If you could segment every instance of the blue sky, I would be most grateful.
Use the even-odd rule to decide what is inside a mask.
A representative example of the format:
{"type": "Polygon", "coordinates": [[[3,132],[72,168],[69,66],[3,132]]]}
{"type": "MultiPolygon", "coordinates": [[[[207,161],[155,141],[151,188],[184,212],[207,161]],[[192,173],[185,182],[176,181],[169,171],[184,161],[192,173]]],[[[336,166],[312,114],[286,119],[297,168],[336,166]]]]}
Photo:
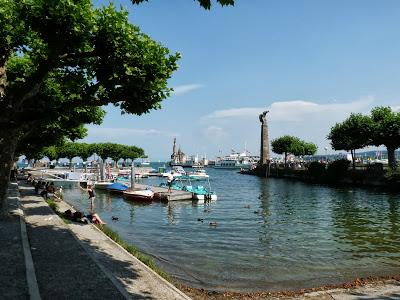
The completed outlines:
{"type": "MultiPolygon", "coordinates": [[[[343,120],[351,112],[367,112],[374,106],[386,104],[400,109],[400,1],[331,1],[237,0],[235,7],[221,7],[215,3],[211,11],[202,10],[194,0],[151,0],[140,5],[133,5],[128,1],[113,2],[128,8],[131,22],[139,26],[141,30],[170,49],[181,53],[180,67],[170,80],[170,86],[175,88],[176,93],[162,103],[162,110],[154,111],[145,116],[121,115],[117,109],[109,107],[103,124],[99,126],[88,126],[89,134],[85,141],[90,142],[108,141],[136,145],[143,148],[152,160],[167,160],[170,154],[174,135],[185,154],[206,154],[211,159],[220,152],[227,154],[231,149],[242,150],[246,144],[251,153],[258,153],[260,136],[258,115],[266,108],[270,109],[269,119],[270,139],[286,134],[295,135],[317,144],[321,154],[329,144],[325,137],[334,123],[343,120]]],[[[98,6],[109,1],[93,1],[98,6]]]]}

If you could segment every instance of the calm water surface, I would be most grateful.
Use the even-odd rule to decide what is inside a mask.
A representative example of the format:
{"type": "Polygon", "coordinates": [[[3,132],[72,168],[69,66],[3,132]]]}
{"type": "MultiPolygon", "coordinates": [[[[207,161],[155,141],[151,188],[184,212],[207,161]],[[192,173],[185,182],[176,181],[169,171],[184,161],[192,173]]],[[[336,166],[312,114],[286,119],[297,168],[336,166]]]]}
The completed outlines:
{"type": "MultiPolygon", "coordinates": [[[[391,194],[378,191],[353,188],[335,188],[279,179],[268,179],[238,174],[231,170],[207,169],[212,186],[217,192],[219,198],[216,202],[198,205],[190,201],[166,204],[156,202],[146,205],[129,202],[117,196],[96,192],[96,209],[104,221],[126,240],[152,256],[168,272],[176,278],[195,287],[246,291],[257,290],[278,290],[311,287],[329,283],[340,283],[361,276],[398,274],[400,270],[400,225],[399,194],[391,194]],[[110,216],[118,216],[119,221],[112,221],[110,216]],[[216,227],[209,226],[209,222],[218,222],[216,227]]],[[[77,209],[88,211],[87,195],[79,189],[65,189],[65,199],[77,209]]],[[[152,183],[160,182],[158,177],[146,181],[152,183]]]]}

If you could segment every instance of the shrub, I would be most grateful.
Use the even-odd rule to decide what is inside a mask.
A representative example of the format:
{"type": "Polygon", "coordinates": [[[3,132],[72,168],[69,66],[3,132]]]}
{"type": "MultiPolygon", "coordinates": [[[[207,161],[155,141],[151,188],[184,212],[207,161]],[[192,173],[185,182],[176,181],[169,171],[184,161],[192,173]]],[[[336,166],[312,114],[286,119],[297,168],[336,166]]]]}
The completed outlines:
{"type": "Polygon", "coordinates": [[[308,176],[313,180],[321,181],[325,178],[326,174],[326,168],[324,163],[322,163],[314,161],[315,162],[311,162],[308,167],[308,176]]]}
{"type": "Polygon", "coordinates": [[[344,178],[350,165],[350,161],[345,159],[339,159],[341,160],[336,160],[329,164],[327,170],[328,175],[330,180],[332,180],[336,181],[341,179],[344,178]]]}

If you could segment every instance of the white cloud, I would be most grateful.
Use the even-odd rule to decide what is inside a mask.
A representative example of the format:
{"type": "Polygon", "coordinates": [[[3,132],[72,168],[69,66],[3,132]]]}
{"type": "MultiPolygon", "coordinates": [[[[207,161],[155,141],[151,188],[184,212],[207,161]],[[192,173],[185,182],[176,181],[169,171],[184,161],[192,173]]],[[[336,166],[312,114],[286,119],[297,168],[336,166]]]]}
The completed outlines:
{"type": "Polygon", "coordinates": [[[228,136],[228,134],[222,127],[214,126],[209,126],[204,130],[204,134],[208,137],[212,137],[213,140],[217,141],[228,136]]]}
{"type": "Polygon", "coordinates": [[[252,118],[257,116],[266,108],[256,107],[245,107],[243,108],[234,108],[223,110],[214,111],[214,112],[203,117],[203,119],[213,119],[234,118],[252,118]]]}
{"type": "Polygon", "coordinates": [[[396,112],[400,112],[400,106],[392,106],[392,110],[396,112]]]}
{"type": "Polygon", "coordinates": [[[175,95],[182,95],[190,92],[201,88],[204,85],[198,84],[189,84],[185,85],[181,85],[174,87],[173,88],[174,91],[170,94],[175,95]]]}
{"type": "MultiPolygon", "coordinates": [[[[331,128],[334,124],[343,120],[352,112],[359,113],[368,113],[372,107],[374,100],[372,96],[357,100],[343,103],[332,101],[325,103],[319,103],[312,101],[299,100],[274,102],[267,107],[252,107],[232,108],[215,111],[201,118],[200,124],[204,127],[205,123],[212,130],[205,129],[206,134],[214,132],[214,135],[220,132],[224,132],[226,137],[221,144],[230,147],[240,147],[246,140],[249,149],[256,153],[258,152],[260,140],[260,123],[258,119],[259,114],[266,110],[270,111],[267,116],[269,127],[269,132],[270,140],[286,134],[297,136],[308,141],[316,143],[319,147],[319,152],[323,153],[325,147],[329,146],[329,142],[326,138],[331,128]]],[[[205,140],[213,141],[211,136],[205,140]]]]}
{"type": "Polygon", "coordinates": [[[368,98],[346,103],[328,103],[322,104],[304,100],[286,101],[274,102],[268,107],[252,107],[234,108],[215,111],[203,117],[202,120],[213,120],[233,118],[248,119],[252,118],[256,119],[258,115],[267,109],[270,111],[266,118],[272,121],[295,121],[305,119],[310,117],[317,118],[322,114],[329,115],[345,115],[351,112],[368,112],[370,105],[373,101],[373,97],[366,97],[368,98]]]}

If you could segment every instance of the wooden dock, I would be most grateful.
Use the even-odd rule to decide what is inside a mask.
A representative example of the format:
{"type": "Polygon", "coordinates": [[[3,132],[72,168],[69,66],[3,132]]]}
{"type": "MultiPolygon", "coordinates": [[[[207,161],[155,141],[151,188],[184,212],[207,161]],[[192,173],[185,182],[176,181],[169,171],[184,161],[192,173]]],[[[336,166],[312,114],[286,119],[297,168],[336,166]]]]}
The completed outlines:
{"type": "Polygon", "coordinates": [[[175,190],[171,190],[171,193],[168,193],[168,188],[165,188],[156,186],[146,185],[135,183],[135,188],[145,189],[147,187],[151,188],[151,190],[155,192],[154,196],[156,200],[165,201],[179,201],[192,200],[192,193],[185,191],[175,190]]]}

